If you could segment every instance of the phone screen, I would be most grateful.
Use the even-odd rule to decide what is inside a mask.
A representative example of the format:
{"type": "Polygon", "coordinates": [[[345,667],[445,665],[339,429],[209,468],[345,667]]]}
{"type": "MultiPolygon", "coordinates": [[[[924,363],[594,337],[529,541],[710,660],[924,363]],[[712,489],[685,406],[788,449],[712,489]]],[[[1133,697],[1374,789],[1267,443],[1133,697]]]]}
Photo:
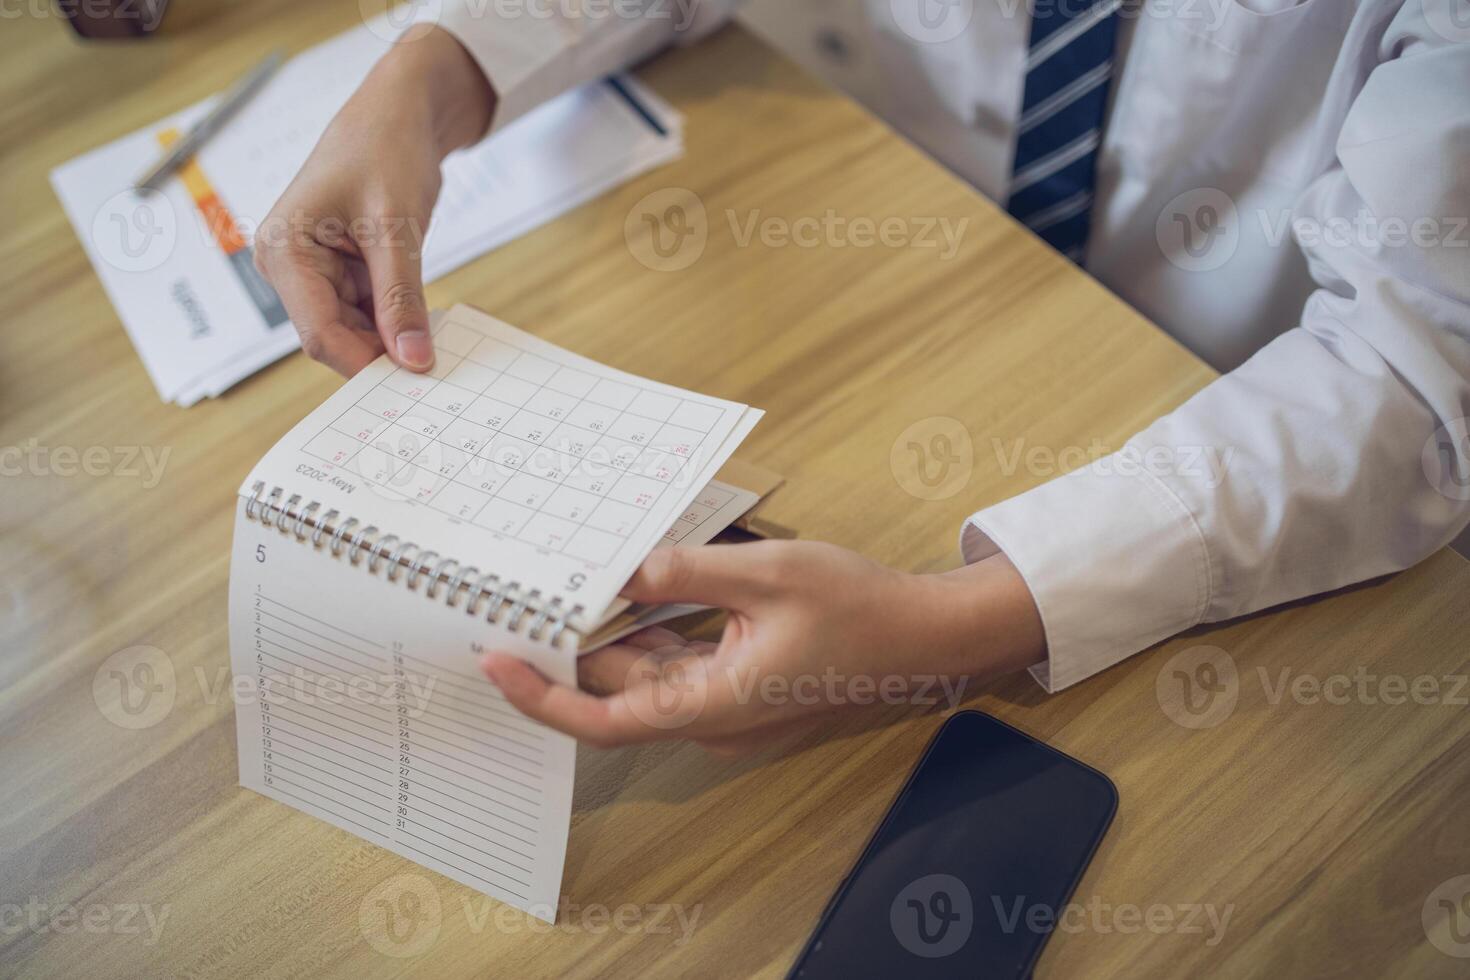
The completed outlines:
{"type": "Polygon", "coordinates": [[[1107,777],[986,714],[968,711],[955,714],[942,726],[855,866],[838,890],[789,975],[805,979],[863,976],[947,977],[1022,977],[1028,974],[1114,815],[1117,792],[1107,777]]]}

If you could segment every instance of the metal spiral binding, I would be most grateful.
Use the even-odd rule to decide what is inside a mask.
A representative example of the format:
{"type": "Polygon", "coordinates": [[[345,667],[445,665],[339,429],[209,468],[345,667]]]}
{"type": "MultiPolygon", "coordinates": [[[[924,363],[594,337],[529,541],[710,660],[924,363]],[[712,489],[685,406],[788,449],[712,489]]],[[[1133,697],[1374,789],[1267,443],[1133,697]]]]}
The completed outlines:
{"type": "Polygon", "coordinates": [[[451,608],[457,608],[462,592],[465,596],[465,613],[478,617],[482,602],[489,602],[484,614],[485,621],[519,633],[528,613],[532,613],[525,635],[538,643],[544,635],[549,645],[556,647],[564,633],[582,634],[582,630],[570,623],[584,612],[580,603],[567,608],[560,595],[540,604],[541,590],[523,590],[517,581],[504,581],[495,573],[481,574],[479,569],[422,549],[391,534],[381,534],[376,526],[361,527],[357,518],[344,517],[335,509],[318,516],[323,506],[316,500],[301,507],[302,495],[294,494],[281,503],[286,491],[276,486],[267,495],[264,481],[257,481],[245,506],[246,517],[319,549],[326,548],[335,558],[345,557],[351,566],[365,563],[368,574],[377,575],[381,564],[387,560],[386,581],[397,582],[400,574],[407,572],[406,587],[415,592],[421,579],[426,580],[424,595],[437,602],[441,588],[446,590],[442,600],[451,608]]]}

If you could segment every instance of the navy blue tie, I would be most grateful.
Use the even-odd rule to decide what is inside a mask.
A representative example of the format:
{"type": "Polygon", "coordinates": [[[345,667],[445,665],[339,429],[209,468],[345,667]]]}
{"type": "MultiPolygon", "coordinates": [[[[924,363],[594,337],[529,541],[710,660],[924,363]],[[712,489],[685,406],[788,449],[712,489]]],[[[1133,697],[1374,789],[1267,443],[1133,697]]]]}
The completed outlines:
{"type": "Polygon", "coordinates": [[[1081,264],[1090,226],[1098,149],[1100,145],[1115,46],[1119,0],[1062,0],[1034,4],[1023,98],[1007,210],[1063,254],[1081,264]]]}

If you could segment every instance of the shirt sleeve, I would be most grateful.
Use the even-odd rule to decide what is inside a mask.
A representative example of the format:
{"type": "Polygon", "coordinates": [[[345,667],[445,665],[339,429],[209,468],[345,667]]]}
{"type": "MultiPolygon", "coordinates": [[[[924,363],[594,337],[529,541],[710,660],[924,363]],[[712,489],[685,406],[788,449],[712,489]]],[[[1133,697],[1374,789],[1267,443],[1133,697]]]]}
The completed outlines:
{"type": "Polygon", "coordinates": [[[490,132],[497,130],[563,92],[626,68],[672,43],[686,43],[705,36],[726,20],[741,0],[624,0],[603,4],[566,4],[536,0],[514,0],[502,3],[479,0],[445,0],[441,5],[424,5],[417,19],[447,29],[464,45],[486,75],[498,98],[490,132]]]}
{"type": "Polygon", "coordinates": [[[1470,519],[1470,177],[1470,44],[1448,40],[1428,22],[1449,0],[1405,4],[1377,47],[1377,62],[1344,119],[1333,166],[1304,190],[1295,207],[1294,231],[1316,285],[1298,322],[1245,363],[1130,440],[1120,452],[971,516],[960,533],[967,562],[1004,550],[1029,584],[1045,626],[1049,658],[1032,673],[1049,692],[1065,688],[1174,633],[1401,570],[1448,544],[1470,519]]]}

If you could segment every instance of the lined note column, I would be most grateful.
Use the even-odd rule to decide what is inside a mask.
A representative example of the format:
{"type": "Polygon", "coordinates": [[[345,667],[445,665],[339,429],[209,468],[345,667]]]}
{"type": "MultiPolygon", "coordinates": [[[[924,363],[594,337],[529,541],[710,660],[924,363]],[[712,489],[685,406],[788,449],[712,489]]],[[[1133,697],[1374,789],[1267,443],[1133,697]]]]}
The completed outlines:
{"type": "Polygon", "coordinates": [[[406,851],[450,864],[491,894],[528,902],[544,816],[543,784],[544,736],[531,721],[518,714],[483,676],[434,664],[394,641],[391,653],[397,696],[395,729],[396,779],[394,802],[394,841],[406,851]]]}
{"type": "Polygon", "coordinates": [[[375,838],[391,838],[393,796],[393,693],[387,653],[382,644],[337,626],[269,594],[257,584],[253,605],[253,659],[258,683],[263,782],[274,791],[298,803],[314,807],[375,838]]]}

